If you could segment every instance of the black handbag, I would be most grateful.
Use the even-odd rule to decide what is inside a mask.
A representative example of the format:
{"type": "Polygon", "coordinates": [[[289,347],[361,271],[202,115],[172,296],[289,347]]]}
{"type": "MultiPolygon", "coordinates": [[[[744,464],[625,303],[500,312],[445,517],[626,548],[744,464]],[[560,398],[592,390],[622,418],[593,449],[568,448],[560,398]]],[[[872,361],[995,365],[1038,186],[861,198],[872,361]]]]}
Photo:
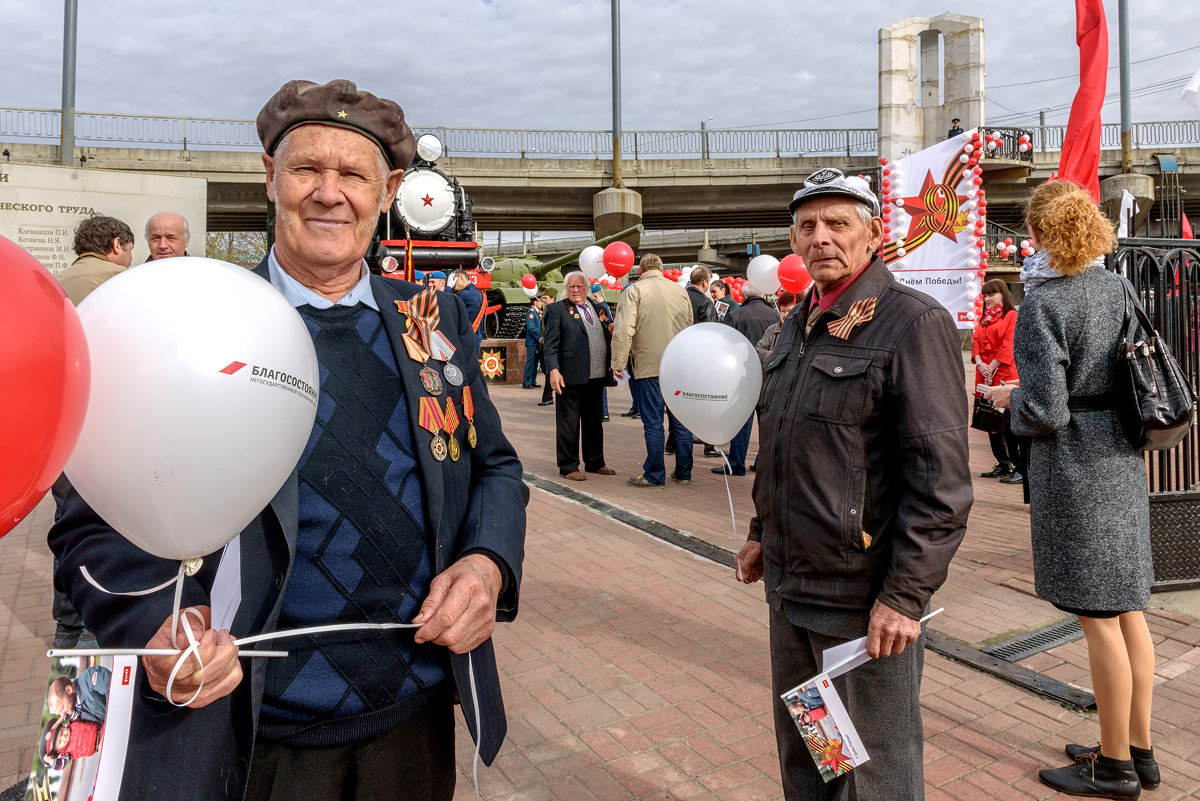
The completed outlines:
{"type": "Polygon", "coordinates": [[[996,408],[992,402],[982,397],[975,396],[970,427],[989,433],[1003,433],[1005,426],[1005,420],[1004,413],[996,408]]]}
{"type": "Polygon", "coordinates": [[[1145,451],[1171,449],[1185,437],[1193,425],[1195,401],[1193,389],[1166,344],[1158,335],[1141,306],[1133,297],[1129,283],[1121,280],[1125,295],[1124,330],[1117,354],[1118,366],[1116,370],[1119,418],[1135,446],[1145,451]],[[1134,321],[1135,315],[1146,338],[1135,340],[1134,321]]]}

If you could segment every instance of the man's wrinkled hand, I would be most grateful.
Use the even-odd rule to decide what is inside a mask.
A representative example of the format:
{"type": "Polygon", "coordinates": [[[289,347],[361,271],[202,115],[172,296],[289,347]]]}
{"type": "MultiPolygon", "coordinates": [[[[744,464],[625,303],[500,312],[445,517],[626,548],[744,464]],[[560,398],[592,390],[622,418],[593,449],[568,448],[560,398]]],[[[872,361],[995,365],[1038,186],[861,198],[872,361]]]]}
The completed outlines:
{"type": "Polygon", "coordinates": [[[446,647],[455,653],[466,653],[488,639],[494,631],[498,595],[502,585],[501,568],[489,557],[482,554],[467,554],[433,579],[429,593],[412,622],[422,624],[413,637],[417,643],[432,642],[446,647]]]}
{"type": "Polygon", "coordinates": [[[867,653],[872,659],[901,654],[906,646],[916,641],[921,633],[921,624],[881,603],[877,600],[871,609],[867,638],[867,653]]]}
{"type": "MultiPolygon", "coordinates": [[[[187,706],[197,710],[231,693],[239,684],[243,676],[237,649],[228,630],[215,631],[210,628],[210,608],[206,606],[190,607],[202,617],[202,623],[198,623],[194,614],[187,614],[188,623],[200,645],[196,654],[188,656],[174,679],[170,700],[181,704],[190,700],[203,684],[202,690],[187,706]]],[[[167,681],[180,656],[148,656],[141,659],[150,687],[167,698],[167,681]]],[[[181,618],[178,628],[176,642],[171,641],[172,619],[169,616],[145,647],[159,649],[178,648],[181,652],[190,646],[181,618]]],[[[181,610],[182,617],[188,610],[181,610]]]]}
{"type": "Polygon", "coordinates": [[[549,380],[551,388],[555,394],[562,394],[562,392],[565,387],[565,381],[559,369],[555,368],[550,371],[549,380]]]}
{"type": "Polygon", "coordinates": [[[735,574],[740,582],[751,584],[761,580],[763,574],[762,567],[762,549],[760,541],[748,540],[739,551],[735,557],[735,574]]]}

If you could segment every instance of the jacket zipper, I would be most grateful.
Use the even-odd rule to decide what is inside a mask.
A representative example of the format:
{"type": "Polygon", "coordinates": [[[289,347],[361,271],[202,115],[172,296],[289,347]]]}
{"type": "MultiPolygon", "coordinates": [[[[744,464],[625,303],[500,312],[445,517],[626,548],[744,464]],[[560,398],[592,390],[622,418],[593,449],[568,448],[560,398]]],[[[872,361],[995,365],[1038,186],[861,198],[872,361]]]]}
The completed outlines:
{"type": "MultiPolygon", "coordinates": [[[[777,449],[790,440],[783,436],[785,423],[790,403],[794,395],[799,376],[803,369],[803,360],[807,337],[801,330],[801,337],[796,367],[791,379],[784,401],[784,405],[778,418],[777,431],[775,440],[777,449]]],[[[776,479],[776,485],[773,497],[773,504],[776,510],[780,509],[781,492],[787,459],[776,453],[775,467],[776,479]]],[[[787,543],[788,554],[784,554],[783,564],[787,564],[790,560],[790,543],[787,538],[786,514],[780,514],[779,519],[780,541],[782,546],[787,543]]],[[[775,588],[778,594],[781,590],[784,576],[781,575],[779,585],[775,588]]]]}

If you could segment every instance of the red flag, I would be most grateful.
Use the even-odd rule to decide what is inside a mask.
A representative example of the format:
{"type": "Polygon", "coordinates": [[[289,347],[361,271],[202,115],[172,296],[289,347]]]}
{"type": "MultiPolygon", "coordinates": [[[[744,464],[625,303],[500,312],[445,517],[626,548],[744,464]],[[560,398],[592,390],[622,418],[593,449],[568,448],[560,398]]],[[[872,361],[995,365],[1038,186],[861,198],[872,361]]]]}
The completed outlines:
{"type": "Polygon", "coordinates": [[[1080,50],[1080,85],[1073,102],[1061,153],[1058,179],[1073,181],[1088,190],[1096,203],[1100,203],[1099,184],[1099,167],[1101,132],[1101,109],[1104,101],[1108,64],[1108,33],[1102,0],[1075,0],[1076,14],[1076,40],[1080,50]]]}
{"type": "Polygon", "coordinates": [[[1185,239],[1194,239],[1193,229],[1185,213],[1181,210],[1182,238],[1185,239]]]}

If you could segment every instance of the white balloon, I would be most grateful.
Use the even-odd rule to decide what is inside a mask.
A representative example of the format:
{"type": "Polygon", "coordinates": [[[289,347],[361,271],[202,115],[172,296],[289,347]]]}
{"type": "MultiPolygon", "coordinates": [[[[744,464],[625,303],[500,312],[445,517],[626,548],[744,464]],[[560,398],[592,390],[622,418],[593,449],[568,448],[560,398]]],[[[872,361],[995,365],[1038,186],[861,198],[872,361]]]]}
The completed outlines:
{"type": "Polygon", "coordinates": [[[524,292],[527,296],[531,298],[538,294],[538,289],[536,285],[533,288],[521,287],[524,292]]]}
{"type": "Polygon", "coordinates": [[[695,437],[708,443],[722,443],[732,440],[753,412],[758,401],[762,382],[762,368],[754,347],[745,336],[730,326],[719,323],[701,323],[687,327],[671,340],[664,351],[660,366],[659,383],[666,404],[695,437]]]}
{"type": "Polygon", "coordinates": [[[579,262],[580,268],[584,275],[593,281],[597,281],[607,273],[603,263],[603,255],[604,249],[596,245],[592,245],[583,249],[579,257],[579,262]]]}
{"type": "Polygon", "coordinates": [[[95,290],[77,309],[88,341],[92,367],[90,402],[80,438],[65,471],[79,493],[105,521],[139,548],[163,558],[181,560],[208,554],[224,546],[265,507],[294,469],[313,429],[320,383],[315,350],[303,320],[288,301],[266,281],[240,267],[206,258],[182,257],[156,261],[124,271],[95,290]]]}
{"type": "Polygon", "coordinates": [[[779,260],[772,256],[764,254],[755,257],[747,264],[747,279],[751,284],[765,295],[770,295],[780,290],[778,275],[779,260]]]}

